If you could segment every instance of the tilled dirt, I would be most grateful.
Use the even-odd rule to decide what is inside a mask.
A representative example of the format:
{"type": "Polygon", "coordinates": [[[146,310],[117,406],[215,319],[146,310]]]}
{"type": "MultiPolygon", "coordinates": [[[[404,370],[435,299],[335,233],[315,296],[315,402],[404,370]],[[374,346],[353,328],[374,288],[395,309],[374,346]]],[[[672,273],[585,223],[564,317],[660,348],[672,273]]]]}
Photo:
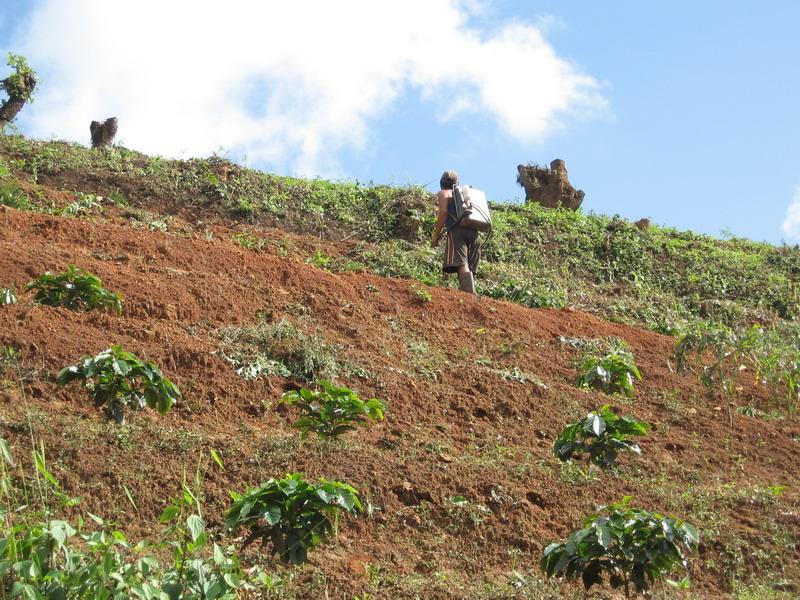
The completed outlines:
{"type": "MultiPolygon", "coordinates": [[[[537,310],[440,288],[429,288],[430,303],[416,298],[409,281],[382,278],[366,273],[330,273],[303,262],[303,249],[319,247],[334,253],[336,247],[276,230],[260,231],[265,240],[290,240],[295,252],[279,252],[277,243],[257,252],[236,245],[226,223],[202,229],[177,220],[166,233],[133,227],[117,210],[95,219],[55,217],[0,207],[0,287],[16,286],[19,304],[0,308],[0,344],[17,348],[21,357],[22,389],[9,369],[0,378],[0,426],[19,456],[30,452],[29,424],[45,445],[52,470],[69,494],[83,497],[81,508],[116,520],[130,535],[154,535],[161,510],[201,462],[205,471],[206,518],[219,526],[232,491],[295,471],[344,481],[357,487],[374,510],[372,516],[343,522],[337,540],[315,551],[302,573],[323,573],[328,597],[345,599],[370,590],[370,597],[405,597],[398,578],[449,573],[453,581],[421,590],[418,597],[466,597],[483,582],[502,582],[512,568],[535,574],[542,548],[551,541],[563,538],[598,506],[631,494],[640,507],[672,513],[684,509],[703,516],[701,502],[713,503],[709,522],[693,522],[701,531],[719,517],[715,540],[704,544],[690,567],[695,594],[720,598],[729,593],[730,577],[724,566],[725,540],[742,539],[744,572],[760,568],[751,545],[784,552],[785,575],[796,592],[800,573],[798,499],[800,432],[796,419],[765,421],[738,414],[725,398],[712,397],[693,374],[675,374],[670,364],[674,339],[570,310],[537,310]],[[276,377],[245,381],[219,353],[221,328],[284,318],[340,347],[339,358],[361,369],[338,380],[366,395],[386,399],[389,409],[386,421],[351,434],[341,443],[302,442],[291,426],[292,412],[277,403],[282,392],[300,383],[276,377]],[[125,425],[110,424],[76,384],[60,389],[53,380],[59,369],[115,344],[159,365],[184,393],[176,408],[164,417],[148,412],[131,413],[125,425]],[[617,474],[571,475],[552,457],[552,441],[564,424],[609,401],[626,413],[655,424],[655,431],[642,440],[642,457],[624,456],[617,474]],[[643,377],[631,402],[575,388],[576,339],[616,336],[629,342],[643,377]],[[35,305],[23,286],[46,270],[61,271],[70,263],[92,272],[124,297],[124,314],[86,313],[35,305]],[[780,550],[763,537],[765,514],[795,545],[780,550]],[[779,484],[789,486],[776,501],[745,491],[779,484]],[[461,495],[481,511],[464,515],[450,499],[461,495]],[[363,564],[375,565],[383,584],[364,575],[363,564]],[[224,472],[209,460],[210,447],[223,456],[224,472]],[[516,369],[539,380],[520,383],[510,375],[516,369]],[[135,510],[123,492],[124,485],[135,500],[135,510]]],[[[763,393],[743,377],[737,403],[766,402],[763,393]]]]}

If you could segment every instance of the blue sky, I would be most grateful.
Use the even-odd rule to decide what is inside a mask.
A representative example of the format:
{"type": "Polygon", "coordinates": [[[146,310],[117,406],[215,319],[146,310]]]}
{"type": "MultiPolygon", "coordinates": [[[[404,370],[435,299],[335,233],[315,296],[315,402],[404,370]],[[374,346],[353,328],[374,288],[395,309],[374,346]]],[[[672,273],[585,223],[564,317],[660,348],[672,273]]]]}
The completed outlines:
{"type": "Polygon", "coordinates": [[[101,2],[93,0],[4,0],[0,15],[0,49],[24,53],[44,78],[39,98],[25,110],[18,124],[24,134],[88,142],[88,122],[114,114],[120,118],[120,142],[131,148],[171,156],[206,155],[216,150],[263,170],[388,183],[423,183],[434,189],[443,169],[459,170],[464,181],[484,189],[492,200],[519,200],[525,193],[515,182],[517,164],[565,159],[573,184],[586,191],[585,210],[633,218],[648,216],[659,224],[719,235],[724,232],[774,243],[800,241],[800,67],[800,3],[789,1],[756,2],[708,0],[701,2],[582,1],[444,0],[392,3],[373,10],[368,3],[308,3],[303,14],[237,0],[227,3],[223,17],[211,2],[101,2]],[[173,127],[171,137],[163,136],[160,116],[173,127]],[[113,40],[104,39],[104,24],[112,22],[113,40]],[[323,4],[339,9],[322,14],[323,4]]]}

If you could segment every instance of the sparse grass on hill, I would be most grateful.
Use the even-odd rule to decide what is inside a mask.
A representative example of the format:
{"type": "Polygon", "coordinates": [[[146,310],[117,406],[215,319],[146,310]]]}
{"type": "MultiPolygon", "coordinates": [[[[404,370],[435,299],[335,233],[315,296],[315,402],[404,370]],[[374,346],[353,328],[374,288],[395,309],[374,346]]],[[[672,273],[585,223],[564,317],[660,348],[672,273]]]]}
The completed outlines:
{"type": "MultiPolygon", "coordinates": [[[[774,246],[738,238],[723,240],[704,235],[655,226],[642,230],[623,219],[541,207],[494,203],[494,233],[484,241],[478,284],[479,293],[535,307],[573,307],[599,314],[611,320],[640,325],[670,335],[697,318],[732,324],[796,319],[800,314],[800,249],[795,246],[774,246]]],[[[22,209],[55,210],[41,185],[47,183],[77,194],[95,193],[129,202],[136,207],[154,207],[164,212],[209,211],[246,222],[276,225],[289,231],[312,232],[332,240],[348,240],[350,249],[340,256],[328,256],[327,270],[370,270],[384,276],[408,277],[432,285],[443,285],[437,254],[425,243],[435,222],[431,195],[418,185],[400,187],[284,177],[243,168],[219,157],[179,161],[147,156],[119,147],[96,151],[68,143],[31,141],[19,136],[0,136],[1,202],[22,209]]]]}

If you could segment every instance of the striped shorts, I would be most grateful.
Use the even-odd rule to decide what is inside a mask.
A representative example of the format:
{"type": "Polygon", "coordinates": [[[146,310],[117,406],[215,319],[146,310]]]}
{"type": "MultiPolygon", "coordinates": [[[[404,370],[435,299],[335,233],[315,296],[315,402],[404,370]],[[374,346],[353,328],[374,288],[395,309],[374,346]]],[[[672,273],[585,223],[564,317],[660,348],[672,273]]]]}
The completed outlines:
{"type": "Polygon", "coordinates": [[[446,273],[452,273],[457,272],[459,267],[466,264],[471,272],[476,273],[480,259],[479,231],[473,229],[457,226],[447,232],[443,265],[443,271],[446,273]]]}

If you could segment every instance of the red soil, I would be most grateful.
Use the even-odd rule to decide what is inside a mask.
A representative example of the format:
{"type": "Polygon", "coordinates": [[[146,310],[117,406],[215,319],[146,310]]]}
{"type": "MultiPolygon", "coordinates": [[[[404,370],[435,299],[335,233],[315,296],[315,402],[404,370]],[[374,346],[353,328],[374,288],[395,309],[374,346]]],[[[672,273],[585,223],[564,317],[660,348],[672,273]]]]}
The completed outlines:
{"type": "MultiPolygon", "coordinates": [[[[44,440],[52,469],[69,494],[83,496],[82,508],[117,520],[129,534],[153,536],[160,510],[202,458],[206,464],[206,514],[211,524],[219,525],[231,491],[294,471],[340,480],[358,487],[364,500],[381,509],[376,516],[343,522],[339,538],[311,554],[311,567],[324,571],[329,597],[350,598],[368,588],[360,566],[369,562],[392,574],[456,572],[467,582],[499,581],[512,567],[509,550],[518,551],[517,568],[533,574],[543,546],[564,536],[598,505],[632,494],[638,506],[669,513],[729,484],[732,490],[779,484],[789,485],[778,506],[740,499],[720,504],[723,540],[738,536],[748,545],[765,544],[760,524],[766,511],[798,541],[799,428],[796,420],[763,421],[732,412],[727,399],[711,399],[693,374],[676,374],[669,368],[674,339],[567,310],[539,310],[430,287],[431,302],[420,303],[410,291],[410,282],[360,273],[332,274],[299,261],[308,247],[335,253],[337,248],[275,230],[260,231],[260,237],[291,242],[296,256],[283,258],[269,244],[262,253],[243,249],[231,241],[232,230],[218,223],[212,240],[190,225],[177,220],[168,233],[134,228],[114,210],[98,221],[53,217],[0,207],[0,288],[14,284],[19,292],[31,278],[75,264],[100,276],[107,288],[124,295],[125,314],[83,313],[33,304],[30,293],[20,292],[18,305],[0,308],[0,345],[16,346],[29,379],[24,396],[8,379],[0,388],[0,430],[21,457],[29,447],[26,411],[37,439],[44,440]],[[256,324],[259,314],[287,318],[341,346],[344,357],[370,371],[368,377],[341,380],[365,395],[383,397],[390,405],[386,421],[351,434],[342,446],[298,442],[290,411],[275,406],[281,392],[294,383],[278,378],[245,382],[215,351],[220,348],[219,327],[256,324]],[[165,418],[149,412],[132,413],[125,428],[108,423],[76,384],[61,389],[52,380],[57,370],[116,343],[159,365],[184,393],[180,402],[165,418]],[[564,481],[551,451],[553,439],[564,424],[609,401],[627,413],[656,424],[656,431],[642,440],[643,457],[622,456],[621,475],[601,475],[600,481],[578,485],[564,481]],[[643,375],[633,402],[626,403],[574,387],[576,350],[560,338],[618,336],[629,342],[643,375]],[[459,495],[491,509],[482,525],[455,523],[450,498],[459,495]],[[507,381],[474,361],[489,357],[495,369],[519,368],[538,377],[545,386],[507,381]],[[423,341],[441,359],[425,357],[407,346],[423,341]],[[225,472],[207,461],[210,446],[223,456],[225,472]],[[433,379],[415,374],[415,361],[425,363],[433,379]],[[121,490],[124,483],[139,507],[134,512],[121,490]]],[[[709,542],[690,566],[695,592],[707,597],[723,596],[729,583],[726,573],[702,565],[721,556],[721,548],[709,542]]],[[[784,560],[796,586],[800,557],[796,549],[784,560]]],[[[444,587],[425,591],[424,597],[462,597],[444,587]]],[[[398,597],[389,586],[370,597],[398,597]]],[[[744,381],[743,398],[760,394],[744,381]]]]}

